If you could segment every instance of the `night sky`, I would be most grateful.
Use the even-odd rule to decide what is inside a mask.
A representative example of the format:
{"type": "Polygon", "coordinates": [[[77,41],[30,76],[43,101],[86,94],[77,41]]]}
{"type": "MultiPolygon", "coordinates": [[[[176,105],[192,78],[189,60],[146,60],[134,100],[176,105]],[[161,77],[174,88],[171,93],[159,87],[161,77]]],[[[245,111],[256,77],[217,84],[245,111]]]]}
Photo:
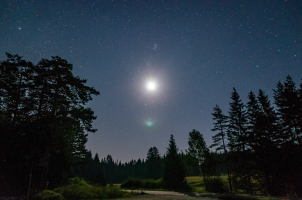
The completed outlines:
{"type": "Polygon", "coordinates": [[[297,85],[301,83],[302,73],[302,0],[273,0],[261,1],[255,0],[227,1],[197,0],[186,1],[108,0],[54,0],[50,1],[1,0],[0,5],[0,60],[6,59],[5,52],[21,55],[26,60],[36,63],[42,58],[49,59],[53,56],[59,56],[73,64],[74,74],[88,80],[87,85],[92,86],[101,93],[87,105],[93,109],[98,118],[93,123],[98,132],[89,134],[87,148],[102,158],[110,154],[114,160],[128,161],[132,159],[145,158],[150,147],[156,146],[162,156],[167,150],[170,134],[174,135],[178,148],[183,151],[188,148],[188,133],[195,128],[203,134],[208,145],[211,145],[213,122],[211,113],[216,104],[227,114],[233,86],[246,104],[248,92],[262,89],[272,98],[277,81],[284,81],[287,75],[291,76],[297,85]]]}

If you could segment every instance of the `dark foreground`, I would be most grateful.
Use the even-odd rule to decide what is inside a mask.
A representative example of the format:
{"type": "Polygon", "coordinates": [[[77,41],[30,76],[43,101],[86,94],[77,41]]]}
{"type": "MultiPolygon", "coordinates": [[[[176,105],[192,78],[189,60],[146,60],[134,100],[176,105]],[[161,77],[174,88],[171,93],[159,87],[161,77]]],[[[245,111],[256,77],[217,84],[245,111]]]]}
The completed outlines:
{"type": "MultiPolygon", "coordinates": [[[[139,200],[139,199],[146,200],[144,199],[155,200],[194,200],[201,199],[201,198],[205,200],[209,199],[214,200],[219,200],[215,196],[210,194],[207,196],[204,195],[202,196],[199,195],[194,193],[186,193],[188,194],[183,193],[168,191],[144,191],[145,194],[141,195],[133,196],[129,198],[139,200]]],[[[141,191],[137,191],[135,192],[139,192],[141,191]]]]}

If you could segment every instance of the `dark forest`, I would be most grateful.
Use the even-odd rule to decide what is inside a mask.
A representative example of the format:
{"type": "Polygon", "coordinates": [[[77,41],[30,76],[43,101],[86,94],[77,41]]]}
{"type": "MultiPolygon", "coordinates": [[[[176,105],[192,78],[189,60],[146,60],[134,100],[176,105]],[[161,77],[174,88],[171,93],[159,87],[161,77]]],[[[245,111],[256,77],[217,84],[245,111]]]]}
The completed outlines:
{"type": "Polygon", "coordinates": [[[92,100],[92,96],[101,94],[92,87],[87,86],[85,80],[72,74],[72,65],[60,57],[52,57],[51,60],[41,59],[37,64],[24,60],[20,56],[7,53],[7,59],[0,62],[0,179],[0,193],[7,195],[23,195],[34,194],[46,189],[51,189],[68,184],[68,179],[77,176],[85,179],[90,183],[101,185],[121,183],[131,177],[145,179],[162,179],[164,187],[168,189],[179,189],[186,186],[182,183],[185,177],[198,175],[208,178],[223,175],[228,175],[228,192],[235,193],[240,190],[253,194],[257,191],[265,195],[283,196],[294,193],[302,196],[302,84],[298,87],[289,75],[284,83],[278,82],[273,95],[274,103],[270,102],[268,95],[260,89],[257,93],[248,92],[248,102],[244,103],[234,87],[230,97],[229,110],[223,112],[218,105],[213,108],[213,130],[214,134],[212,144],[205,143],[202,133],[194,129],[188,133],[188,149],[180,152],[172,134],[165,155],[160,155],[157,147],[146,148],[146,159],[139,159],[124,163],[115,160],[109,155],[104,158],[99,158],[98,154],[93,155],[90,151],[86,149],[87,133],[97,131],[92,127],[92,123],[96,118],[93,111],[85,105],[92,100]]]}

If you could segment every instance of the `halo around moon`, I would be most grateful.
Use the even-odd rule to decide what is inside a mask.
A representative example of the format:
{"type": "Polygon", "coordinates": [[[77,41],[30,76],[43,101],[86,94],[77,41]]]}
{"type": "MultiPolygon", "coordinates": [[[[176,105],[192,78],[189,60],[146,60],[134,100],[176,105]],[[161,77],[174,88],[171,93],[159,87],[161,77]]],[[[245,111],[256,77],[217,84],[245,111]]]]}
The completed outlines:
{"type": "Polygon", "coordinates": [[[156,81],[152,80],[148,80],[146,83],[146,89],[149,91],[155,91],[157,88],[158,87],[156,81]]]}

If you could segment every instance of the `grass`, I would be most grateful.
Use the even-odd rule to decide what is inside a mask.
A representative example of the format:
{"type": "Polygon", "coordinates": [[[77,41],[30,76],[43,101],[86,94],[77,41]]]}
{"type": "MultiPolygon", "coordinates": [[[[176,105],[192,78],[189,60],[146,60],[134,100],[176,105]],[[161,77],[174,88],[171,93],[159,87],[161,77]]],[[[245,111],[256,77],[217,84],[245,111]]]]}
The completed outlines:
{"type": "MultiPolygon", "coordinates": [[[[78,178],[74,178],[70,180],[70,184],[66,186],[56,189],[52,191],[46,190],[40,193],[33,198],[36,200],[51,200],[74,199],[101,199],[124,198],[129,197],[133,195],[137,195],[140,193],[134,193],[132,194],[128,192],[122,191],[121,188],[138,189],[142,189],[163,190],[162,183],[161,179],[157,180],[147,180],[130,178],[122,184],[111,184],[104,187],[97,186],[89,184],[85,180],[78,178]]],[[[206,189],[204,178],[200,176],[192,176],[190,177],[186,177],[186,181],[191,188],[193,192],[199,193],[203,193],[205,195],[211,195],[206,189]]],[[[223,200],[237,200],[241,199],[246,200],[276,200],[276,198],[269,197],[265,197],[243,194],[221,194],[216,196],[217,197],[223,200]]],[[[226,176],[220,176],[211,178],[220,178],[223,183],[225,188],[227,188],[228,184],[226,176]]]]}
{"type": "MultiPolygon", "coordinates": [[[[234,194],[223,194],[216,196],[220,199],[225,200],[278,200],[281,198],[263,196],[259,196],[253,195],[245,194],[244,195],[242,191],[237,191],[240,193],[234,194]]],[[[204,179],[202,176],[192,176],[190,177],[186,177],[186,180],[188,184],[189,184],[193,191],[197,193],[201,193],[205,195],[209,194],[208,191],[205,190],[205,186],[204,179]]],[[[218,176],[219,179],[220,177],[223,181],[225,189],[226,188],[228,188],[228,181],[227,176],[218,176]]]]}
{"type": "Polygon", "coordinates": [[[65,198],[60,194],[50,190],[45,190],[40,193],[36,195],[35,195],[33,199],[36,200],[62,200],[65,198]]]}
{"type": "Polygon", "coordinates": [[[203,177],[199,176],[192,176],[190,177],[186,177],[186,180],[188,184],[192,189],[195,192],[199,193],[203,193],[207,192],[205,190],[205,185],[203,179],[203,177]]]}
{"type": "Polygon", "coordinates": [[[122,191],[120,188],[113,186],[102,187],[89,184],[85,181],[83,179],[77,178],[73,178],[75,179],[71,179],[71,184],[60,188],[55,189],[54,192],[61,194],[65,199],[110,199],[114,198],[127,197],[131,196],[131,194],[122,191]]]}
{"type": "MultiPolygon", "coordinates": [[[[204,180],[205,179],[201,176],[189,176],[191,177],[186,177],[186,180],[187,182],[194,192],[201,193],[205,193],[210,192],[205,190],[206,186],[204,180]]],[[[228,183],[227,176],[220,176],[214,177],[214,176],[211,178],[221,178],[223,182],[224,188],[227,189],[228,187],[228,183]]]]}

